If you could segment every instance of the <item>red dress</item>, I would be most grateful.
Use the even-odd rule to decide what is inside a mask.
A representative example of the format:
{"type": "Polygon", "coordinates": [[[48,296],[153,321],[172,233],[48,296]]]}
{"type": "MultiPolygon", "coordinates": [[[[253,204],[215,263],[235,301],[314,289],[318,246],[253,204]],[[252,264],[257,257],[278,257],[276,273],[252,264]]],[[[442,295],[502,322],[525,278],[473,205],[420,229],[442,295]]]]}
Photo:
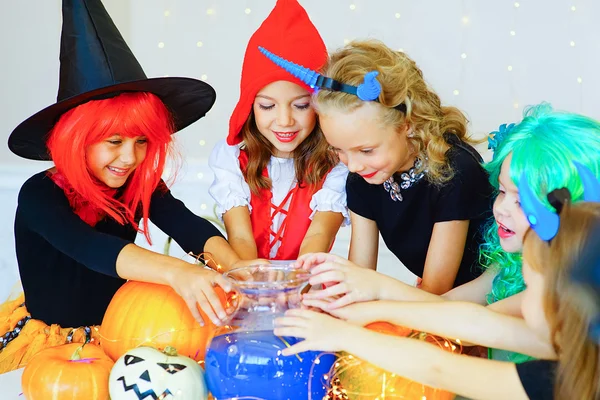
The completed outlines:
{"type": "MultiPolygon", "coordinates": [[[[279,205],[272,204],[272,192],[268,189],[261,189],[259,195],[251,194],[250,204],[252,208],[251,217],[252,228],[257,247],[258,258],[263,258],[281,260],[293,260],[297,259],[301,244],[311,223],[310,216],[312,212],[310,205],[311,197],[322,187],[325,177],[316,185],[306,185],[300,186],[296,184],[279,205]],[[284,213],[285,217],[277,232],[272,231],[273,219],[278,213],[284,213]],[[279,241],[281,242],[275,257],[270,257],[271,248],[279,241]],[[283,209],[289,200],[290,204],[287,211],[283,209]],[[286,229],[289,225],[290,229],[286,229]]],[[[242,171],[246,169],[248,162],[248,154],[244,151],[240,151],[239,160],[242,171]]],[[[263,176],[268,176],[267,167],[263,171],[263,176]]]]}

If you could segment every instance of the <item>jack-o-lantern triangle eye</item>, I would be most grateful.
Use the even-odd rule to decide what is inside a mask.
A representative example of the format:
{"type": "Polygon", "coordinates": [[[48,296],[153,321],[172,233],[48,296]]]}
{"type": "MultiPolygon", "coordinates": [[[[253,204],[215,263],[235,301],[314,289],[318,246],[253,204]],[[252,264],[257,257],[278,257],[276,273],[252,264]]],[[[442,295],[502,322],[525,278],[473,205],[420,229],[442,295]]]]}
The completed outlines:
{"type": "Polygon", "coordinates": [[[126,355],[124,358],[124,362],[126,366],[138,363],[144,361],[144,359],[136,356],[130,355],[126,355]]]}
{"type": "Polygon", "coordinates": [[[180,364],[172,363],[157,363],[157,365],[164,369],[167,373],[174,374],[181,371],[187,367],[188,366],[180,364]]]}

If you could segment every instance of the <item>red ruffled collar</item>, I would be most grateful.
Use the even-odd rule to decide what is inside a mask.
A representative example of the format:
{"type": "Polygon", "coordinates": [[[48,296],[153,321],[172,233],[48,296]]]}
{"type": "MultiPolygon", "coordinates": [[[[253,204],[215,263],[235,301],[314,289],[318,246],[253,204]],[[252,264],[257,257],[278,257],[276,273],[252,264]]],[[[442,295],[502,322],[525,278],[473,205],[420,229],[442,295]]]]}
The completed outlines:
{"type": "MultiPolygon", "coordinates": [[[[62,189],[69,202],[72,209],[84,222],[91,226],[95,226],[106,214],[102,209],[92,204],[78,193],[71,185],[63,174],[59,172],[51,173],[53,172],[48,171],[47,176],[58,186],[62,189]]],[[[117,190],[115,189],[107,189],[107,194],[112,197],[116,196],[117,190]]]]}

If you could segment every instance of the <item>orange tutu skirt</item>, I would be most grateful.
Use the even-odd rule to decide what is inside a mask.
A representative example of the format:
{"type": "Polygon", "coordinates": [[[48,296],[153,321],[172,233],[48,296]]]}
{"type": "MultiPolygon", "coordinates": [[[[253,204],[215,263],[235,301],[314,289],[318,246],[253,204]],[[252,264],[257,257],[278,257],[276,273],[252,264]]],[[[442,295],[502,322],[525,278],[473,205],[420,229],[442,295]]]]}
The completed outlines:
{"type": "Polygon", "coordinates": [[[63,328],[56,324],[48,325],[41,321],[31,318],[24,304],[24,297],[22,293],[17,299],[8,301],[0,306],[0,374],[24,367],[33,356],[43,349],[68,343],[83,343],[87,342],[99,344],[98,327],[63,328]]]}

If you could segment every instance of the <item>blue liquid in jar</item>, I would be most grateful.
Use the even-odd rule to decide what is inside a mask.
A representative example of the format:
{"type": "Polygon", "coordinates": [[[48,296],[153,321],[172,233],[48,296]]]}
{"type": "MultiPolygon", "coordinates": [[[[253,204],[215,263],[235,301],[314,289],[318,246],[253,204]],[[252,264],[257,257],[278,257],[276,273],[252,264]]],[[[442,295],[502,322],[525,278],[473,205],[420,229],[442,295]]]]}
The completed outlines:
{"type": "Polygon", "coordinates": [[[281,338],[274,335],[272,331],[255,331],[253,332],[236,332],[217,336],[211,341],[205,357],[206,380],[209,389],[216,400],[247,397],[268,400],[321,400],[326,394],[328,382],[324,376],[328,377],[335,359],[335,355],[316,352],[305,352],[290,356],[281,356],[280,351],[287,347],[283,340],[292,345],[301,340],[290,336],[281,338]]]}

